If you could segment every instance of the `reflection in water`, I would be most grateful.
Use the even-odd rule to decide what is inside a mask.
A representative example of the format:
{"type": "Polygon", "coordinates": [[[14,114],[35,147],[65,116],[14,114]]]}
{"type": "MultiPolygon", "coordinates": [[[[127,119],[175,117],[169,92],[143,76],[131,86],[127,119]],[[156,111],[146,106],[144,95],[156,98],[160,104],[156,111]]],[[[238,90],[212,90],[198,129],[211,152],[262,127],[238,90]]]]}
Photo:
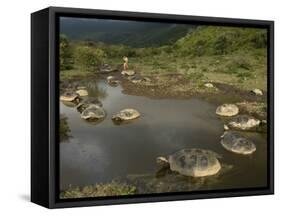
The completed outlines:
{"type": "Polygon", "coordinates": [[[60,125],[59,132],[60,140],[61,142],[66,141],[68,141],[70,137],[70,132],[71,132],[67,121],[67,117],[64,114],[60,114],[60,125]]]}
{"type": "Polygon", "coordinates": [[[89,93],[92,97],[103,99],[107,97],[107,93],[105,88],[100,86],[100,84],[99,86],[96,80],[92,80],[94,81],[88,82],[87,81],[85,86],[86,86],[89,93]]]}
{"type": "Polygon", "coordinates": [[[110,182],[114,179],[125,179],[140,185],[147,185],[148,187],[141,187],[143,192],[149,192],[149,186],[157,191],[165,190],[170,191],[201,189],[216,189],[266,186],[266,154],[266,138],[263,134],[249,133],[244,134],[254,140],[258,150],[251,156],[238,155],[227,151],[220,145],[220,137],[223,132],[223,123],[215,114],[216,107],[204,101],[195,98],[187,100],[171,99],[153,99],[137,96],[124,95],[120,86],[114,87],[107,85],[105,81],[87,81],[82,82],[88,89],[90,97],[97,97],[101,102],[108,115],[103,121],[96,125],[81,119],[80,114],[75,108],[68,107],[61,103],[59,111],[67,116],[73,138],[60,144],[60,181],[62,190],[70,185],[83,185],[110,182]],[[232,169],[209,178],[190,179],[179,175],[169,174],[162,177],[155,177],[157,169],[156,157],[165,156],[184,148],[191,148],[193,147],[213,150],[224,157],[220,160],[225,167],[232,165],[232,169]],[[125,108],[135,108],[141,113],[141,117],[128,124],[114,125],[110,116],[125,108]]]}

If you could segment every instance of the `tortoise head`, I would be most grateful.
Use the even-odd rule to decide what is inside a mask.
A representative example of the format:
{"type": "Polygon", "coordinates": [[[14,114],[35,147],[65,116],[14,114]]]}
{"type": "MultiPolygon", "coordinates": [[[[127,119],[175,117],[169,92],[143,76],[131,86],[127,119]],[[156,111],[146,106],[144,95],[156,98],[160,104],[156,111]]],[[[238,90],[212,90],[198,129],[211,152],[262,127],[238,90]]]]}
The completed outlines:
{"type": "Polygon", "coordinates": [[[79,103],[76,107],[77,111],[81,113],[86,109],[86,105],[83,103],[79,103]]]}
{"type": "Polygon", "coordinates": [[[119,115],[113,115],[112,118],[112,120],[116,121],[120,122],[118,121],[122,121],[122,120],[119,115]]]}
{"type": "Polygon", "coordinates": [[[158,169],[156,173],[156,177],[158,178],[160,177],[164,177],[170,170],[170,165],[167,159],[168,158],[166,158],[162,156],[159,157],[158,158],[157,156],[156,161],[159,166],[158,169]]]}
{"type": "Polygon", "coordinates": [[[224,132],[220,137],[220,138],[224,138],[225,134],[229,132],[225,131],[224,132]]]}
{"type": "Polygon", "coordinates": [[[160,156],[156,158],[157,165],[158,164],[162,166],[169,166],[169,162],[168,162],[167,158],[163,157],[164,156],[160,156]]]}

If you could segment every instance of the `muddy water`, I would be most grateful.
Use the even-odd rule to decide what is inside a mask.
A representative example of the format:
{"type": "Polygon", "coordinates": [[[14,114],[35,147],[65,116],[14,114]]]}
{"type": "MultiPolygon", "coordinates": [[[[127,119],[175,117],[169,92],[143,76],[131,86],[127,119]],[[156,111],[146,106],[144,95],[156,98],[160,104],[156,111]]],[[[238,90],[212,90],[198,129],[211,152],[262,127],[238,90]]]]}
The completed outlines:
{"type": "MultiPolygon", "coordinates": [[[[194,98],[186,100],[172,99],[152,99],[145,97],[124,95],[121,87],[111,87],[103,81],[96,82],[92,81],[81,82],[88,87],[91,96],[98,97],[107,113],[105,120],[97,124],[87,122],[81,119],[75,108],[67,106],[61,103],[59,111],[67,116],[72,138],[60,144],[60,181],[61,189],[65,189],[70,185],[83,185],[110,182],[114,179],[125,178],[129,175],[144,175],[153,176],[157,169],[155,158],[161,155],[167,155],[183,148],[189,148],[193,147],[213,150],[223,156],[221,162],[227,166],[232,165],[231,169],[221,173],[213,184],[203,184],[195,189],[213,189],[258,187],[266,185],[266,154],[266,136],[263,134],[249,133],[245,135],[250,137],[255,143],[258,149],[252,156],[242,156],[224,150],[220,143],[220,137],[223,132],[223,124],[221,120],[215,113],[216,107],[202,100],[194,98]],[[116,125],[111,121],[111,117],[115,112],[128,107],[134,108],[141,112],[141,117],[128,124],[116,125]]],[[[159,183],[152,176],[154,184],[159,183]]]]}

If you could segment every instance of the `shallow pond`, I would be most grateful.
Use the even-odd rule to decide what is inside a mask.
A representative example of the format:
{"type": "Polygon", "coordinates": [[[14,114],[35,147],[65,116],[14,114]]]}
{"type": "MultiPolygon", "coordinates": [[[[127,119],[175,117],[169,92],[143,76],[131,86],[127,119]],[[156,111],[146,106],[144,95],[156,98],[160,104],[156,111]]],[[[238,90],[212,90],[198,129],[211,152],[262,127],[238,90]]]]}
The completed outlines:
{"type": "Polygon", "coordinates": [[[120,86],[112,87],[102,80],[98,81],[80,81],[89,88],[90,96],[98,97],[107,113],[105,120],[97,124],[87,122],[81,119],[75,108],[67,106],[61,103],[60,113],[66,114],[72,137],[68,141],[60,143],[60,184],[62,190],[71,185],[84,185],[110,182],[114,179],[125,178],[129,175],[143,175],[154,176],[157,169],[156,156],[167,155],[181,149],[194,147],[212,150],[222,155],[221,164],[232,165],[231,169],[219,175],[212,184],[203,184],[195,189],[216,189],[235,188],[256,187],[265,186],[267,177],[266,134],[249,133],[245,134],[254,141],[258,149],[252,156],[242,156],[227,151],[220,145],[220,137],[223,133],[223,122],[215,113],[216,106],[199,99],[193,98],[187,100],[177,99],[153,99],[145,97],[124,95],[120,86]],[[141,117],[128,124],[116,125],[111,121],[111,116],[120,110],[128,107],[137,109],[141,113],[141,117]]]}

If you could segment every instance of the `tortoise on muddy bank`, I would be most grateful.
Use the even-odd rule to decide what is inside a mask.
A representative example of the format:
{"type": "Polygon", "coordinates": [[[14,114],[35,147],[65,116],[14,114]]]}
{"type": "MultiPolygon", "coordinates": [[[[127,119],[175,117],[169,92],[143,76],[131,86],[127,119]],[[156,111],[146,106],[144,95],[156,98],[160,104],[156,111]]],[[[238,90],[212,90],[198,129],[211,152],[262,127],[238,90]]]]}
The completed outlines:
{"type": "Polygon", "coordinates": [[[127,79],[133,83],[136,84],[142,83],[143,84],[151,84],[151,82],[152,82],[150,78],[141,76],[142,75],[136,74],[132,76],[128,76],[128,77],[127,79]]]}
{"type": "Polygon", "coordinates": [[[252,92],[250,93],[252,93],[258,96],[262,96],[263,94],[262,90],[258,89],[254,89],[250,91],[252,92]]]}
{"type": "Polygon", "coordinates": [[[114,115],[112,116],[112,120],[115,121],[126,121],[135,119],[139,117],[140,117],[140,113],[136,110],[131,108],[126,108],[128,109],[124,109],[120,111],[114,115]]]}
{"type": "Polygon", "coordinates": [[[250,130],[255,128],[259,126],[260,125],[261,121],[251,116],[247,115],[239,115],[235,117],[228,123],[228,125],[229,127],[234,129],[245,130],[250,130]]]}
{"type": "Polygon", "coordinates": [[[201,149],[192,148],[190,149],[184,149],[177,152],[173,154],[168,156],[167,158],[163,157],[157,157],[157,163],[168,168],[173,171],[180,173],[182,175],[196,177],[201,177],[213,175],[217,174],[221,170],[221,165],[218,159],[220,156],[213,151],[201,149]]]}
{"type": "Polygon", "coordinates": [[[103,106],[101,102],[102,101],[100,101],[96,98],[85,98],[87,99],[83,99],[76,107],[77,111],[81,113],[82,112],[87,108],[92,105],[95,105],[101,107],[103,106]]]}
{"type": "Polygon", "coordinates": [[[108,64],[106,64],[102,65],[99,69],[99,73],[104,74],[115,72],[117,71],[117,68],[114,68],[108,64]]]}
{"type": "Polygon", "coordinates": [[[101,107],[93,104],[89,106],[83,111],[82,111],[81,115],[80,115],[82,119],[84,119],[88,121],[98,121],[102,120],[106,117],[106,113],[104,109],[101,107]]]}
{"type": "Polygon", "coordinates": [[[145,79],[143,77],[137,74],[136,74],[132,76],[129,76],[128,78],[132,83],[136,84],[141,82],[145,79]]]}
{"type": "Polygon", "coordinates": [[[224,104],[216,108],[216,114],[222,116],[234,116],[238,114],[239,113],[239,109],[237,105],[233,104],[224,104]]]}
{"type": "Polygon", "coordinates": [[[204,86],[208,88],[214,88],[214,85],[211,83],[205,83],[204,86]]]}
{"type": "Polygon", "coordinates": [[[227,150],[235,153],[240,154],[246,155],[251,154],[256,151],[256,147],[254,143],[250,140],[240,134],[236,132],[230,131],[226,131],[228,132],[224,132],[224,134],[220,137],[222,138],[221,141],[222,146],[227,150]]]}
{"type": "Polygon", "coordinates": [[[122,75],[127,76],[131,76],[135,75],[135,71],[131,70],[123,70],[121,73],[122,75]]]}

